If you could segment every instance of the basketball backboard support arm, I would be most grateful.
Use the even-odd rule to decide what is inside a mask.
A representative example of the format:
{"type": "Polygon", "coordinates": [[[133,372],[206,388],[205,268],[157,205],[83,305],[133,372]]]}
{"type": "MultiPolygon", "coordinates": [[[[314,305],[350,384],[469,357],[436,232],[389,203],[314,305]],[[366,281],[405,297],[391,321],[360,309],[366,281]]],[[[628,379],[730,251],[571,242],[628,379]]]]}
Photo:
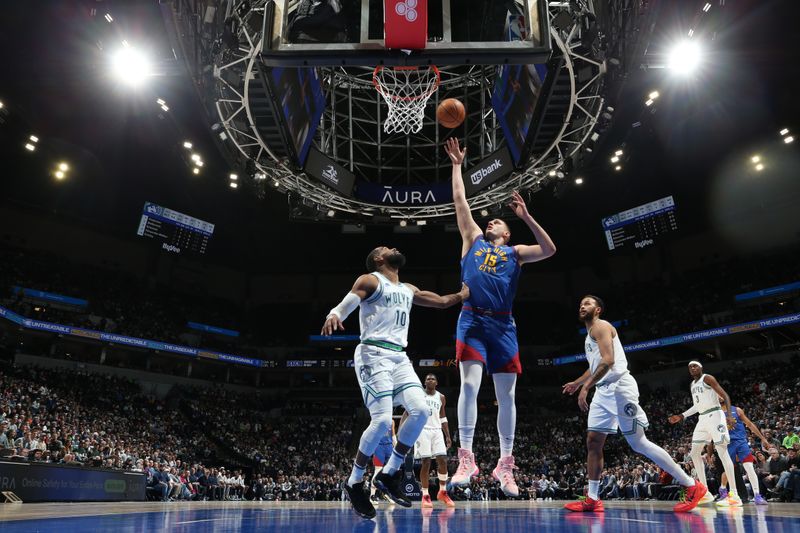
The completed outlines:
{"type": "Polygon", "coordinates": [[[350,5],[359,6],[359,14],[351,13],[352,20],[358,20],[357,31],[353,31],[352,42],[289,42],[289,27],[290,15],[295,12],[300,4],[299,0],[274,0],[265,6],[262,50],[260,57],[263,64],[270,66],[416,66],[439,65],[514,64],[531,64],[544,63],[550,58],[552,49],[547,4],[546,0],[513,0],[523,15],[527,31],[522,40],[500,40],[492,41],[466,40],[454,41],[453,12],[463,11],[452,4],[463,0],[441,0],[441,38],[429,38],[425,50],[386,50],[383,38],[369,38],[370,17],[379,19],[381,29],[383,22],[382,1],[379,14],[370,0],[353,0],[350,5]]]}

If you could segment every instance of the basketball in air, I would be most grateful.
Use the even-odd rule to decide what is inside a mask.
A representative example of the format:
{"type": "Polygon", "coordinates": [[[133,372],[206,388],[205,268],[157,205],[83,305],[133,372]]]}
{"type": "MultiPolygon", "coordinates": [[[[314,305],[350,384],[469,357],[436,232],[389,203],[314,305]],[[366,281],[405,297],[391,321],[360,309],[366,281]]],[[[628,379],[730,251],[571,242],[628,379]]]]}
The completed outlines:
{"type": "Polygon", "coordinates": [[[457,99],[453,98],[449,98],[442,101],[438,106],[436,114],[438,123],[447,128],[455,128],[461,125],[465,118],[466,112],[463,103],[457,99]]]}

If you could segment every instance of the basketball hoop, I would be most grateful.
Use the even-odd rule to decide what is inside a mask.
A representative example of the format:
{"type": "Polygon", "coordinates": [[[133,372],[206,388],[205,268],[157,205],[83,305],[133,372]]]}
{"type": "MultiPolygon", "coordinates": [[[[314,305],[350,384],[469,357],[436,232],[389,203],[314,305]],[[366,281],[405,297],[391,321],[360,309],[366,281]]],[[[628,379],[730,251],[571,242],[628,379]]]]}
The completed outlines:
{"type": "Polygon", "coordinates": [[[405,66],[386,68],[378,65],[373,72],[373,83],[376,89],[381,95],[389,108],[388,115],[384,122],[384,132],[389,133],[416,133],[422,129],[425,105],[431,96],[437,89],[440,82],[440,72],[436,66],[432,65],[428,67],[411,67],[405,66]]]}

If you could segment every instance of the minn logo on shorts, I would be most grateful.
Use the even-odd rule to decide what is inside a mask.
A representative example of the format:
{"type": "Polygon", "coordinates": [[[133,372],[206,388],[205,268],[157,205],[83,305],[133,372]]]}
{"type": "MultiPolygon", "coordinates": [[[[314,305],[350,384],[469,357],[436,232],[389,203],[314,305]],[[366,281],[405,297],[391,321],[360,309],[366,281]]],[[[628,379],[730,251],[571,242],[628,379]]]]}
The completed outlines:
{"type": "Polygon", "coordinates": [[[624,410],[625,414],[630,417],[634,417],[637,413],[637,409],[636,405],[632,403],[629,403],[625,405],[624,410]]]}

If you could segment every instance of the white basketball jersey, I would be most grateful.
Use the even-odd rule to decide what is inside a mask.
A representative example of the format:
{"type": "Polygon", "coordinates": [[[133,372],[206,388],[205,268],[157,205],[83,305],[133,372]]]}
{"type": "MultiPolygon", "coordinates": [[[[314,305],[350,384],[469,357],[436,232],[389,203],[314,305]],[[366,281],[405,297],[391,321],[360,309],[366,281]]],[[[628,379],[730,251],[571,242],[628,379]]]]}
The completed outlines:
{"type": "Polygon", "coordinates": [[[426,391],[424,395],[427,406],[431,409],[431,413],[426,422],[424,427],[427,429],[437,429],[441,430],[441,424],[440,413],[442,405],[441,394],[437,390],[433,395],[429,395],[426,391]]]}
{"type": "Polygon", "coordinates": [[[692,382],[690,389],[693,402],[697,407],[700,414],[717,409],[721,409],[721,406],[717,392],[713,390],[710,386],[704,382],[705,374],[704,374],[697,380],[692,382]]]}
{"type": "Polygon", "coordinates": [[[360,338],[362,342],[366,340],[382,341],[405,347],[407,346],[407,341],[410,313],[413,301],[413,291],[402,283],[394,284],[379,272],[371,272],[379,281],[378,287],[372,295],[360,303],[360,338]]]}
{"type": "MultiPolygon", "coordinates": [[[[613,337],[612,341],[614,356],[614,365],[606,374],[596,386],[601,386],[617,382],[622,377],[628,373],[627,359],[618,334],[613,337]]],[[[585,351],[587,360],[590,366],[590,374],[594,374],[602,359],[598,343],[591,337],[591,333],[589,330],[585,342],[585,351]]]]}

